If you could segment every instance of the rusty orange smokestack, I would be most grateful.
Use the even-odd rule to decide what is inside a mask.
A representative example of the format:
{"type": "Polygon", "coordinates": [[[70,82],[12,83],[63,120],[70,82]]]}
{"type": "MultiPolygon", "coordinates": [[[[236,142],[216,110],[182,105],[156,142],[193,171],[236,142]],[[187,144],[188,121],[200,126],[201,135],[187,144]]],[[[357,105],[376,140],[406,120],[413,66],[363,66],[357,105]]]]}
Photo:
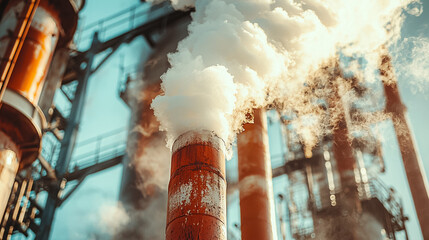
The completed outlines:
{"type": "Polygon", "coordinates": [[[225,143],[212,132],[203,130],[204,131],[190,131],[178,137],[173,145],[172,151],[171,174],[168,190],[168,205],[167,216],[166,239],[171,240],[199,239],[210,240],[222,240],[226,239],[226,191],[225,168],[225,143]]]}
{"type": "Polygon", "coordinates": [[[408,181],[422,233],[424,239],[429,239],[429,195],[427,179],[423,166],[414,142],[415,142],[414,137],[410,128],[406,114],[406,108],[400,98],[396,79],[394,75],[393,69],[390,56],[386,53],[381,56],[380,73],[384,88],[386,99],[386,112],[391,113],[393,122],[404,166],[408,181]]]}
{"type": "MultiPolygon", "coordinates": [[[[39,156],[42,133],[45,123],[45,117],[37,104],[48,68],[55,49],[59,41],[65,44],[69,42],[75,30],[77,22],[77,11],[68,0],[54,1],[44,0],[36,1],[11,0],[4,11],[4,15],[0,24],[0,67],[11,65],[9,53],[13,52],[10,48],[15,48],[18,37],[13,35],[17,29],[23,29],[20,25],[26,22],[19,19],[28,9],[29,4],[37,1],[38,7],[33,17],[21,49],[8,81],[2,82],[2,87],[6,87],[0,106],[0,216],[2,216],[6,203],[10,193],[10,183],[13,183],[17,171],[31,164],[39,156]]],[[[0,72],[6,72],[2,68],[0,72]]]]}
{"type": "Polygon", "coordinates": [[[254,112],[254,123],[249,123],[244,125],[244,131],[237,136],[238,164],[240,199],[241,229],[242,240],[249,240],[254,239],[263,240],[268,240],[277,239],[274,216],[274,205],[272,183],[272,172],[269,151],[266,114],[264,110],[257,108],[254,112]]]}

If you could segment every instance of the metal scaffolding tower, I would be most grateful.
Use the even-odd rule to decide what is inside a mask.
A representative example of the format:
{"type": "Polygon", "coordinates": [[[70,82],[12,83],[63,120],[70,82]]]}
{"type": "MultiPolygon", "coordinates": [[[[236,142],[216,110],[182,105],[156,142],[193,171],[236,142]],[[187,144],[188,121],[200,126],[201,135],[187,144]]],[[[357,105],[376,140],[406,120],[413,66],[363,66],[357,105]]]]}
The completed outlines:
{"type": "MultiPolygon", "coordinates": [[[[152,7],[148,4],[143,3],[102,20],[86,28],[94,33],[89,48],[83,51],[76,50],[70,51],[61,83],[61,90],[71,104],[71,111],[66,119],[63,113],[55,108],[51,109],[48,116],[50,126],[45,134],[42,152],[35,163],[28,169],[17,176],[12,193],[9,200],[7,210],[1,224],[0,238],[6,238],[17,231],[28,237],[28,231],[35,233],[38,240],[48,240],[57,207],[61,206],[89,175],[120,164],[125,154],[126,138],[109,146],[100,147],[104,138],[128,133],[125,129],[117,130],[101,135],[89,143],[98,146],[94,152],[71,159],[74,151],[86,95],[88,82],[92,74],[96,72],[116,51],[122,44],[132,42],[136,37],[143,36],[146,40],[149,46],[154,47],[156,43],[152,36],[180,19],[189,17],[191,12],[175,11],[167,4],[156,5],[152,7]],[[45,206],[39,206],[38,197],[42,191],[48,191],[48,197],[45,206]],[[113,36],[106,36],[111,29],[118,26],[127,31],[113,36]],[[102,54],[107,53],[97,65],[94,64],[94,58],[102,54]],[[64,192],[66,184],[73,185],[68,192],[64,192]]],[[[88,41],[87,32],[80,34],[80,42],[88,41]]]]}

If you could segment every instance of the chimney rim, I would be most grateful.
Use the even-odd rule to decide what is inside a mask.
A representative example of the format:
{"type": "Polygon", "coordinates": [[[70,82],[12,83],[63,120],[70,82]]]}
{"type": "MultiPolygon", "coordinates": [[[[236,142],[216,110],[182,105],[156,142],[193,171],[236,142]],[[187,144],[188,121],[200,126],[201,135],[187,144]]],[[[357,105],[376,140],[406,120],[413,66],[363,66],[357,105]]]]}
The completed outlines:
{"type": "Polygon", "coordinates": [[[202,129],[204,130],[194,130],[188,131],[178,136],[174,142],[172,148],[172,153],[176,152],[185,147],[191,145],[204,145],[211,146],[220,151],[225,155],[226,151],[226,145],[225,141],[221,138],[213,131],[202,129]]]}

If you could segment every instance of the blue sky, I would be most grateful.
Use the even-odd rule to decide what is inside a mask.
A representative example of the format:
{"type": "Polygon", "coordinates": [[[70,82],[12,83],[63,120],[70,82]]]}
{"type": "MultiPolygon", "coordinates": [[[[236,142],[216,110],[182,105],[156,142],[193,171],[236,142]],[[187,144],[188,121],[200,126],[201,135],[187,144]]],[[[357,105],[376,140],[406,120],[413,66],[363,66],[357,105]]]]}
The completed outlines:
{"type": "MultiPolygon", "coordinates": [[[[119,66],[123,60],[125,66],[143,66],[142,60],[143,52],[149,49],[146,43],[140,37],[130,44],[122,46],[116,54],[96,73],[91,78],[82,122],[80,129],[78,142],[119,128],[126,128],[130,114],[129,110],[119,97],[117,90],[120,73],[119,66]]],[[[100,206],[115,204],[118,196],[122,167],[118,166],[89,177],[64,205],[58,209],[55,220],[51,239],[59,240],[68,239],[88,239],[88,235],[97,228],[100,206]]],[[[429,148],[428,143],[429,129],[427,125],[429,117],[429,79],[422,85],[424,90],[418,90],[409,84],[412,79],[399,78],[399,83],[402,99],[408,109],[409,117],[426,171],[429,172],[429,148]]],[[[407,225],[411,239],[415,240],[422,239],[418,225],[401,160],[394,133],[391,129],[383,132],[383,136],[386,140],[383,146],[387,171],[382,178],[386,184],[394,186],[403,198],[405,205],[405,212],[411,217],[407,225]]],[[[106,0],[87,0],[87,4],[81,15],[81,24],[91,23],[139,3],[139,0],[124,0],[120,1],[106,0]]],[[[429,12],[424,11],[420,17],[411,16],[407,18],[403,30],[403,37],[424,37],[429,38],[429,12]]],[[[275,142],[279,137],[276,129],[270,129],[270,141],[275,142]]],[[[277,155],[281,147],[271,146],[272,155],[277,155]]],[[[424,10],[429,9],[429,0],[423,0],[424,10]]],[[[275,180],[276,185],[282,180],[275,180]]],[[[284,188],[278,187],[277,192],[284,188]]]]}

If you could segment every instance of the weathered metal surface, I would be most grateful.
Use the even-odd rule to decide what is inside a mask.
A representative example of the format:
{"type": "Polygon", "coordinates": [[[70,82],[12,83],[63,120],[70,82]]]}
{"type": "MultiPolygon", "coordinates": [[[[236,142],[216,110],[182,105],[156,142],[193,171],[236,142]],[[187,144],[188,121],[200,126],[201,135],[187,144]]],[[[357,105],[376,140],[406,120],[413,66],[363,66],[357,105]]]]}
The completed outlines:
{"type": "Polygon", "coordinates": [[[406,114],[406,108],[401,101],[397,84],[396,78],[394,75],[393,68],[390,57],[387,53],[381,56],[380,73],[384,88],[386,99],[386,112],[392,114],[392,119],[396,134],[404,166],[415,207],[422,233],[424,239],[429,239],[429,194],[427,178],[415,143],[414,137],[410,128],[406,114]]]}
{"type": "Polygon", "coordinates": [[[189,239],[205,239],[209,240],[220,239],[226,239],[226,194],[224,142],[212,133],[207,131],[201,131],[199,132],[189,132],[180,136],[173,145],[171,169],[171,177],[168,190],[168,203],[166,237],[167,240],[189,239]]]}
{"type": "MultiPolygon", "coordinates": [[[[10,2],[2,3],[2,7],[6,8],[4,17],[2,17],[0,27],[0,103],[2,99],[6,89],[23,46],[40,0],[24,1],[15,0],[10,2]]],[[[3,14],[4,9],[0,10],[3,14]]]]}
{"type": "Polygon", "coordinates": [[[24,96],[34,104],[36,104],[43,86],[44,79],[56,46],[59,36],[59,19],[58,15],[45,1],[41,1],[40,5],[35,14],[26,38],[17,61],[9,83],[7,87],[12,90],[18,92],[24,96]]]}
{"type": "Polygon", "coordinates": [[[266,240],[277,239],[276,232],[274,215],[271,160],[269,153],[269,148],[267,128],[267,123],[265,111],[261,109],[254,110],[254,123],[249,123],[244,125],[244,132],[240,133],[237,138],[238,162],[239,183],[240,197],[241,232],[243,240],[257,239],[266,240]]]}

